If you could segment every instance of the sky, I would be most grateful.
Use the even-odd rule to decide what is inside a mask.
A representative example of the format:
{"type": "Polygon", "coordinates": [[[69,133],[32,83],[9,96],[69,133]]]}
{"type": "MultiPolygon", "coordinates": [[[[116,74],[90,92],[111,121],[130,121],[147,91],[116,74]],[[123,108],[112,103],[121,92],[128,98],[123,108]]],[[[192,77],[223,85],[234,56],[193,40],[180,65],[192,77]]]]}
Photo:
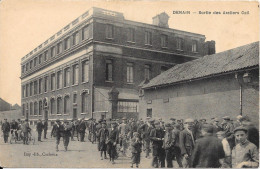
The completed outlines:
{"type": "Polygon", "coordinates": [[[0,3],[0,97],[12,104],[16,103],[21,104],[21,82],[20,78],[21,72],[21,58],[27,54],[42,43],[93,6],[123,13],[126,19],[151,24],[153,17],[162,12],[166,12],[170,17],[168,22],[170,28],[177,29],[202,34],[206,36],[206,41],[213,40],[216,42],[216,52],[220,52],[254,42],[259,40],[259,9],[257,0],[249,2],[245,1],[241,2],[229,1],[195,1],[191,2],[185,1],[126,1],[112,0],[108,1],[98,0],[95,1],[85,0],[3,0],[0,3]],[[173,11],[190,11],[190,14],[173,14],[173,11]],[[239,12],[239,14],[223,14],[224,11],[228,11],[239,12]],[[211,12],[211,14],[199,14],[200,12],[211,12]],[[220,14],[213,14],[214,11],[222,13],[220,14]]]}

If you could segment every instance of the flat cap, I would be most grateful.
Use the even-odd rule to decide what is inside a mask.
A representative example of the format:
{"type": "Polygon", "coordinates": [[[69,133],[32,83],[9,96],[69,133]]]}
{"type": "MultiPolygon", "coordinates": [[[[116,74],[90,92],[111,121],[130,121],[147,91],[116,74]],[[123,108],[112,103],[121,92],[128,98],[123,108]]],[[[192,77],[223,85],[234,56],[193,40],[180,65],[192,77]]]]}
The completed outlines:
{"type": "Polygon", "coordinates": [[[122,120],[127,120],[126,117],[123,117],[122,120]]]}
{"type": "Polygon", "coordinates": [[[173,126],[169,123],[167,123],[166,122],[165,127],[171,127],[173,126]]]}
{"type": "Polygon", "coordinates": [[[218,118],[214,118],[215,123],[216,122],[219,122],[219,119],[218,118]]]}
{"type": "Polygon", "coordinates": [[[189,118],[187,119],[185,119],[184,123],[193,123],[195,121],[193,119],[189,118]]]}
{"type": "Polygon", "coordinates": [[[177,119],[173,118],[170,118],[170,120],[175,121],[177,119]]]}
{"type": "Polygon", "coordinates": [[[234,133],[238,131],[243,131],[247,132],[248,131],[247,128],[243,127],[244,126],[240,126],[234,129],[234,133]]]}

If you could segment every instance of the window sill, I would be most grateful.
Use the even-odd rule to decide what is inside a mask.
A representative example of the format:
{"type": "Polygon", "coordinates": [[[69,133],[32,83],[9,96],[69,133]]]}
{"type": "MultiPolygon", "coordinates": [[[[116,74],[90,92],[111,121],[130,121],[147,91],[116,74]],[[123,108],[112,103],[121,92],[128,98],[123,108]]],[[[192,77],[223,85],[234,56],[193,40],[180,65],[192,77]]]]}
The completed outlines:
{"type": "Polygon", "coordinates": [[[137,42],[131,41],[127,41],[127,43],[135,44],[137,42]]]}
{"type": "Polygon", "coordinates": [[[58,91],[62,89],[63,88],[60,88],[58,89],[55,90],[58,91]]]}
{"type": "Polygon", "coordinates": [[[80,85],[78,83],[77,84],[73,84],[72,87],[80,85]]]}
{"type": "Polygon", "coordinates": [[[199,53],[196,51],[192,51],[192,53],[199,53]]]}
{"type": "Polygon", "coordinates": [[[65,116],[69,116],[69,114],[62,114],[65,116]]]}
{"type": "Polygon", "coordinates": [[[180,49],[176,49],[176,51],[180,51],[183,52],[185,50],[180,49]]]}
{"type": "Polygon", "coordinates": [[[113,40],[115,38],[109,38],[107,37],[104,39],[109,40],[113,40]]]}
{"type": "Polygon", "coordinates": [[[151,44],[145,44],[145,46],[153,47],[152,46],[151,44]]]}
{"type": "Polygon", "coordinates": [[[43,93],[47,93],[49,92],[45,92],[43,93]]]}
{"type": "Polygon", "coordinates": [[[168,47],[160,47],[163,49],[168,49],[168,47]]]}
{"type": "Polygon", "coordinates": [[[41,117],[43,116],[41,115],[37,115],[41,117]]]}
{"type": "Polygon", "coordinates": [[[82,84],[88,83],[90,81],[85,81],[87,82],[82,82],[82,84]]]}
{"type": "Polygon", "coordinates": [[[81,113],[81,115],[86,115],[88,113],[81,113]]]}
{"type": "Polygon", "coordinates": [[[63,88],[65,89],[70,87],[71,86],[67,86],[65,87],[63,88]]]}
{"type": "Polygon", "coordinates": [[[62,114],[57,114],[57,116],[62,116],[62,114]]]}
{"type": "Polygon", "coordinates": [[[128,85],[133,85],[135,83],[133,82],[127,82],[128,85]]]}
{"type": "Polygon", "coordinates": [[[107,80],[105,82],[109,83],[113,83],[115,81],[111,81],[107,80]]]}

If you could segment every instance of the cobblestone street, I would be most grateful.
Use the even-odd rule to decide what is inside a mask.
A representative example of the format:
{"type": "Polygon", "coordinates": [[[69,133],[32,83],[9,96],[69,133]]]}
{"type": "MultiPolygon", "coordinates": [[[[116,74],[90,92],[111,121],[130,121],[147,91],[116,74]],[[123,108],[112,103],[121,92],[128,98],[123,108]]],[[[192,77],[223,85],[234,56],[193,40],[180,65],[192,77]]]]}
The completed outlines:
{"type": "MultiPolygon", "coordinates": [[[[3,143],[3,138],[1,135],[0,146],[1,151],[0,158],[1,166],[4,167],[36,167],[34,168],[41,167],[48,168],[52,167],[83,168],[93,168],[91,167],[100,168],[106,167],[113,168],[130,168],[130,158],[120,156],[115,162],[117,163],[113,165],[107,159],[101,160],[99,153],[97,150],[97,144],[93,144],[88,141],[84,142],[74,141],[70,141],[69,148],[67,152],[64,151],[63,143],[62,139],[59,146],[59,152],[55,152],[55,139],[50,137],[49,132],[47,137],[49,139],[41,139],[44,141],[42,142],[35,141],[35,145],[23,145],[21,140],[17,144],[3,143]]],[[[141,164],[138,166],[141,168],[151,168],[151,159],[146,159],[142,153],[141,158],[141,164]]],[[[35,131],[32,133],[37,141],[37,136],[35,131]]]]}

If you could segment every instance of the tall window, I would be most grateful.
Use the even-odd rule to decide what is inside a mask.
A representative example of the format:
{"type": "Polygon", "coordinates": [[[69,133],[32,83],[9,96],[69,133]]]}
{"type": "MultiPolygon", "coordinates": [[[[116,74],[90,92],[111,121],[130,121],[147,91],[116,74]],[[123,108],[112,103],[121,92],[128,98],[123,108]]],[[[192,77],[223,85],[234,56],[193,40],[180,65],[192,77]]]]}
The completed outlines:
{"type": "Polygon", "coordinates": [[[114,35],[112,34],[114,34],[113,29],[113,25],[108,25],[110,24],[106,25],[105,34],[107,39],[113,39],[114,35]]]}
{"type": "Polygon", "coordinates": [[[161,47],[167,47],[168,43],[168,39],[167,35],[161,35],[161,47]]]}
{"type": "Polygon", "coordinates": [[[31,82],[30,85],[30,96],[32,96],[33,90],[33,82],[31,82]]]}
{"type": "Polygon", "coordinates": [[[47,92],[48,90],[48,77],[47,75],[44,79],[44,92],[47,92]]]}
{"type": "Polygon", "coordinates": [[[53,97],[50,101],[50,105],[51,113],[50,111],[51,114],[55,114],[55,99],[53,97]]]}
{"type": "Polygon", "coordinates": [[[42,92],[42,79],[39,79],[39,94],[43,93],[42,92]]]}
{"type": "Polygon", "coordinates": [[[67,49],[70,48],[70,38],[69,37],[65,39],[64,48],[65,51],[67,49]]]}
{"type": "Polygon", "coordinates": [[[65,96],[64,99],[64,114],[68,114],[69,112],[69,106],[70,108],[69,103],[70,99],[69,96],[65,96]]]}
{"type": "Polygon", "coordinates": [[[38,88],[38,84],[37,81],[34,81],[34,95],[38,94],[37,93],[38,88]]]}
{"type": "Polygon", "coordinates": [[[73,74],[72,81],[73,85],[76,84],[80,83],[79,82],[79,68],[78,64],[74,65],[73,66],[73,74]]]}
{"type": "Polygon", "coordinates": [[[42,106],[42,101],[39,101],[39,115],[42,115],[43,106],[42,108],[43,104],[42,106]]]}
{"type": "Polygon", "coordinates": [[[127,83],[133,83],[133,63],[127,63],[127,83]]]}
{"type": "Polygon", "coordinates": [[[62,42],[59,42],[57,46],[57,54],[61,53],[62,51],[62,42]]]}
{"type": "Polygon", "coordinates": [[[22,87],[22,97],[23,99],[26,95],[26,88],[24,84],[22,87]]]}
{"type": "Polygon", "coordinates": [[[145,75],[145,79],[148,79],[149,81],[150,77],[151,67],[150,65],[145,65],[145,70],[144,71],[145,75]]]}
{"type": "Polygon", "coordinates": [[[43,54],[39,55],[39,64],[43,63],[42,62],[42,55],[43,54]]]}
{"type": "Polygon", "coordinates": [[[23,65],[22,68],[22,73],[26,72],[25,71],[25,65],[23,65]]]}
{"type": "Polygon", "coordinates": [[[54,90],[55,88],[55,73],[51,74],[51,90],[54,90]]]}
{"type": "Polygon", "coordinates": [[[44,61],[47,61],[49,56],[48,55],[48,51],[45,51],[44,56],[44,61]]]}
{"type": "Polygon", "coordinates": [[[135,40],[135,30],[132,28],[128,28],[127,37],[127,41],[134,42],[135,40]]]}
{"type": "Polygon", "coordinates": [[[57,99],[57,114],[61,114],[62,112],[62,99],[63,98],[59,97],[57,99]]]}
{"type": "Polygon", "coordinates": [[[30,115],[33,115],[33,104],[34,103],[30,102],[30,109],[29,107],[30,111],[30,115]]]}
{"type": "Polygon", "coordinates": [[[89,39],[90,35],[89,36],[90,29],[89,31],[89,26],[87,26],[83,28],[82,36],[82,40],[89,39]]]}
{"type": "Polygon", "coordinates": [[[36,67],[38,59],[36,56],[34,59],[34,67],[36,67]]]}
{"type": "Polygon", "coordinates": [[[88,109],[87,96],[88,96],[87,92],[83,92],[85,93],[82,93],[82,113],[86,113],[88,109]]]}
{"type": "Polygon", "coordinates": [[[30,70],[29,69],[29,63],[26,63],[26,71],[30,70]]]}
{"type": "Polygon", "coordinates": [[[74,34],[73,37],[73,45],[75,45],[79,44],[79,32],[78,32],[74,34]]]}
{"type": "Polygon", "coordinates": [[[88,82],[89,78],[89,65],[87,61],[86,61],[82,63],[82,82],[88,82]]]}
{"type": "Polygon", "coordinates": [[[177,38],[177,42],[176,46],[177,44],[176,48],[180,50],[183,50],[184,48],[184,40],[181,38],[177,38]]]}
{"type": "Polygon", "coordinates": [[[152,45],[152,33],[148,31],[145,31],[145,44],[150,45],[152,45]]]}
{"type": "Polygon", "coordinates": [[[198,41],[194,40],[192,42],[192,52],[197,52],[197,42],[198,41]]]}
{"type": "Polygon", "coordinates": [[[56,54],[56,49],[54,45],[51,49],[51,57],[54,57],[56,54]]]}
{"type": "Polygon", "coordinates": [[[64,71],[64,87],[66,87],[70,85],[70,68],[66,68],[64,71]]]}
{"type": "Polygon", "coordinates": [[[30,96],[29,95],[29,84],[26,84],[26,97],[30,96]]]}
{"type": "Polygon", "coordinates": [[[23,104],[22,107],[22,116],[25,116],[25,104],[23,104]]]}
{"type": "Polygon", "coordinates": [[[77,94],[75,92],[73,95],[73,103],[77,103],[77,94]]]}
{"type": "Polygon", "coordinates": [[[33,61],[32,59],[30,62],[30,69],[32,69],[33,61]]]}
{"type": "Polygon", "coordinates": [[[112,60],[106,60],[106,80],[109,81],[113,81],[113,71],[112,60]]]}
{"type": "Polygon", "coordinates": [[[37,102],[34,102],[34,115],[37,115],[38,113],[38,106],[37,102]]]}
{"type": "Polygon", "coordinates": [[[57,89],[63,88],[62,87],[62,72],[60,71],[58,72],[57,73],[57,89]]]}

